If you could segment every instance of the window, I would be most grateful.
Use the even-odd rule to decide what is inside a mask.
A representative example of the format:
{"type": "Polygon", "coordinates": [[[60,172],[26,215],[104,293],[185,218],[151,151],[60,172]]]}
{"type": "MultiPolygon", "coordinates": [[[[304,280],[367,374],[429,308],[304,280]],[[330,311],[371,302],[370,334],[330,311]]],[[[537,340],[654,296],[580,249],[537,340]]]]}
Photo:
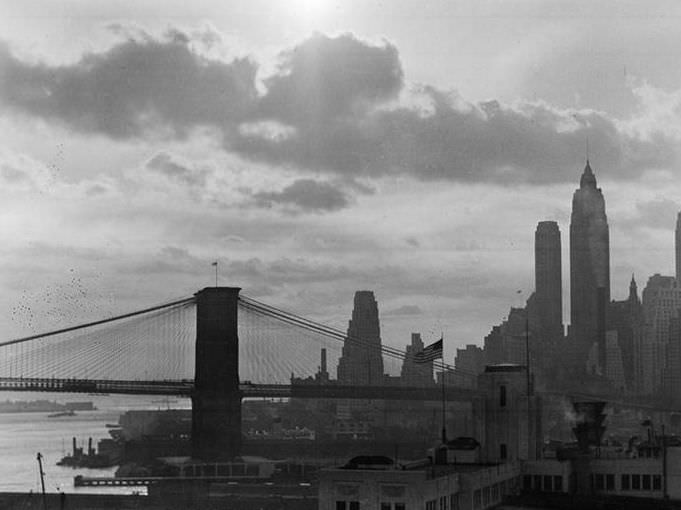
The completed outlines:
{"type": "Polygon", "coordinates": [[[349,504],[349,510],[358,510],[360,509],[360,505],[359,501],[350,501],[349,504]]]}
{"type": "Polygon", "coordinates": [[[500,485],[496,484],[492,486],[492,490],[491,497],[493,502],[494,502],[498,501],[500,496],[499,493],[499,486],[500,485]]]}
{"type": "Polygon", "coordinates": [[[426,502],[426,510],[436,510],[436,500],[431,500],[426,502]]]}
{"type": "Polygon", "coordinates": [[[534,475],[533,480],[533,487],[535,491],[541,491],[542,487],[541,485],[542,477],[541,475],[534,475]]]}
{"type": "Polygon", "coordinates": [[[634,490],[640,490],[641,487],[640,482],[640,475],[636,474],[632,474],[634,475],[631,475],[631,488],[634,490]]]}
{"type": "Polygon", "coordinates": [[[662,489],[661,484],[661,475],[653,475],[652,481],[653,483],[653,490],[660,490],[662,489]]]}
{"type": "Polygon", "coordinates": [[[458,510],[458,495],[453,493],[453,494],[450,495],[450,510],[458,510]]]}
{"type": "Polygon", "coordinates": [[[630,475],[628,474],[622,474],[621,477],[621,490],[630,490],[630,475]]]}
{"type": "Polygon", "coordinates": [[[604,475],[601,473],[599,473],[595,475],[595,486],[596,490],[602,490],[605,488],[604,479],[604,475]]]}
{"type": "Polygon", "coordinates": [[[484,508],[485,508],[489,505],[490,501],[490,487],[486,487],[483,489],[482,498],[482,503],[484,508]]]}
{"type": "Polygon", "coordinates": [[[550,475],[544,475],[543,480],[543,490],[546,492],[552,492],[553,490],[553,483],[552,485],[553,477],[550,475]]]}
{"type": "Polygon", "coordinates": [[[645,490],[651,490],[651,476],[652,475],[646,474],[642,476],[642,489],[645,490]]]}
{"type": "Polygon", "coordinates": [[[499,403],[500,407],[505,407],[506,405],[506,386],[502,384],[499,388],[500,392],[499,393],[499,403]]]}
{"type": "Polygon", "coordinates": [[[615,478],[614,474],[606,474],[606,490],[610,491],[614,491],[615,489],[615,478]]]}
{"type": "Polygon", "coordinates": [[[391,510],[391,504],[388,502],[381,502],[380,505],[380,510],[391,510]]]}
{"type": "Polygon", "coordinates": [[[532,488],[532,479],[531,475],[524,475],[523,478],[523,489],[526,490],[531,490],[532,488]]]}
{"type": "Polygon", "coordinates": [[[500,459],[503,460],[507,459],[507,446],[505,443],[501,443],[500,446],[500,459]]]}
{"type": "Polygon", "coordinates": [[[447,510],[446,500],[446,496],[441,496],[439,499],[439,506],[440,510],[447,510]]]}
{"type": "Polygon", "coordinates": [[[476,510],[481,508],[481,490],[477,489],[479,490],[475,490],[473,497],[473,506],[476,510]]]}
{"type": "Polygon", "coordinates": [[[344,501],[336,501],[336,510],[346,510],[346,502],[344,501]]]}
{"type": "Polygon", "coordinates": [[[563,488],[563,486],[562,488],[563,477],[559,475],[554,475],[553,479],[553,483],[554,491],[558,492],[562,492],[563,488]]]}

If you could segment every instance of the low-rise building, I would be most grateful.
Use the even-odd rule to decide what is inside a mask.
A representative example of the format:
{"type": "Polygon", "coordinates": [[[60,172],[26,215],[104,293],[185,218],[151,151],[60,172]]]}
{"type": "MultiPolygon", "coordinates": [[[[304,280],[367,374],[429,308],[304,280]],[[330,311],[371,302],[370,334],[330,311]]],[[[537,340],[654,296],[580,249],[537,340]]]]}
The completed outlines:
{"type": "Polygon", "coordinates": [[[355,457],[343,467],[321,470],[319,477],[319,510],[482,510],[498,505],[507,494],[515,493],[519,488],[520,465],[516,463],[498,464],[465,464],[440,463],[431,458],[405,464],[397,464],[385,457],[365,457],[355,457]]]}

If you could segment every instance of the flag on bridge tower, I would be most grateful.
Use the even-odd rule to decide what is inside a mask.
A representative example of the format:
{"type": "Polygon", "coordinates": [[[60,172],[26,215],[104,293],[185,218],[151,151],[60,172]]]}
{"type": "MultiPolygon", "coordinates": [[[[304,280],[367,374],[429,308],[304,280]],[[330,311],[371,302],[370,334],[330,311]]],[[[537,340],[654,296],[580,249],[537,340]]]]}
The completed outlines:
{"type": "Polygon", "coordinates": [[[426,347],[414,355],[414,363],[424,363],[431,362],[438,358],[443,358],[443,339],[441,336],[441,339],[426,347]]]}

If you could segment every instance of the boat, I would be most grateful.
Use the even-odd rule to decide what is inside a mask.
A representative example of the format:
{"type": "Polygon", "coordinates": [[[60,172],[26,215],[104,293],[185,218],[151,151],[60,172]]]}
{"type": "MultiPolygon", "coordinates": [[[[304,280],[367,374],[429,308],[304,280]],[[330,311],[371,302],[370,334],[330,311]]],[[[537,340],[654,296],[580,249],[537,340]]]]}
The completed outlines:
{"type": "Polygon", "coordinates": [[[49,413],[48,418],[54,418],[71,416],[75,416],[77,414],[72,409],[68,409],[70,410],[50,414],[49,413]]]}

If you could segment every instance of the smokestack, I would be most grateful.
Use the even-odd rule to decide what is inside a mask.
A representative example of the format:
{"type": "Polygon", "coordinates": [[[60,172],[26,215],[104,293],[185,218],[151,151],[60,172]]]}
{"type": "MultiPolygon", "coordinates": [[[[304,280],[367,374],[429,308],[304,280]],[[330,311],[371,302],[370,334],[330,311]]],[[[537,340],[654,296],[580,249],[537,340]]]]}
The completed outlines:
{"type": "Polygon", "coordinates": [[[93,455],[92,438],[93,437],[89,437],[88,442],[88,454],[89,456],[93,455]]]}
{"type": "Polygon", "coordinates": [[[327,373],[327,353],[326,348],[322,348],[321,351],[321,373],[323,374],[327,373]]]}
{"type": "Polygon", "coordinates": [[[76,443],[76,439],[74,436],[72,439],[72,445],[73,457],[76,457],[77,451],[76,452],[77,447],[76,443]]]}

